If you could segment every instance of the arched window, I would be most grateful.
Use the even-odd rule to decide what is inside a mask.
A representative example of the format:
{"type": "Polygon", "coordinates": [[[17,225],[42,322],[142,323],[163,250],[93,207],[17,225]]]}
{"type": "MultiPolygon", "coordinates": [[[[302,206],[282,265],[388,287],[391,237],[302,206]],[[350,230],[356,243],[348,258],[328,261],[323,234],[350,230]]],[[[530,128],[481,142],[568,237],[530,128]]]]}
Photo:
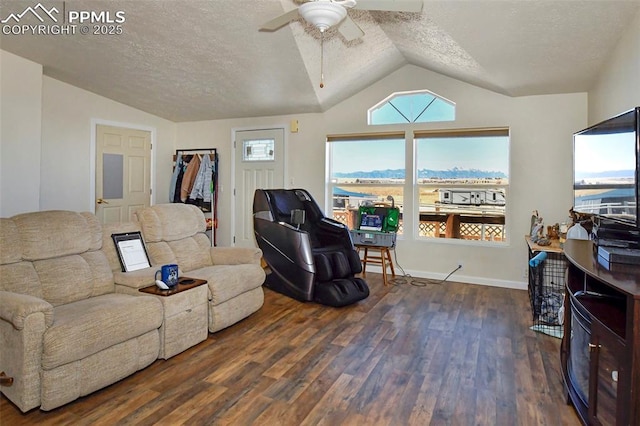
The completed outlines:
{"type": "Polygon", "coordinates": [[[455,103],[439,96],[427,90],[422,91],[400,92],[396,92],[372,107],[368,111],[368,125],[397,124],[451,121],[455,121],[455,103]]]}

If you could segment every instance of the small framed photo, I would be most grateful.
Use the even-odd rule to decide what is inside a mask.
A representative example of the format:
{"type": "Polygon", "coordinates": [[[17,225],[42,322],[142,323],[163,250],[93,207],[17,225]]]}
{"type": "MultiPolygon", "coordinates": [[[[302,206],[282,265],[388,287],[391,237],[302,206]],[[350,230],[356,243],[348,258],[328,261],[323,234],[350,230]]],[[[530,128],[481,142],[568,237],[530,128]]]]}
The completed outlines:
{"type": "Polygon", "coordinates": [[[115,244],[123,272],[128,272],[151,267],[150,263],[144,242],[141,233],[139,232],[135,232],[112,234],[111,236],[115,244]]]}

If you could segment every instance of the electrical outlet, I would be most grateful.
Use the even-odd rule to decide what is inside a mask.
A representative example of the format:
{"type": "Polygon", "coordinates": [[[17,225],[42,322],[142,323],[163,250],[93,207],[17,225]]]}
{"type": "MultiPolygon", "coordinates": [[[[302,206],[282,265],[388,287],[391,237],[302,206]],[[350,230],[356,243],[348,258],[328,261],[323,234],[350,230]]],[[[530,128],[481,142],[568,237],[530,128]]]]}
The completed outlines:
{"type": "Polygon", "coordinates": [[[460,260],[458,262],[458,269],[462,269],[463,267],[463,262],[464,261],[460,260]]]}
{"type": "Polygon", "coordinates": [[[522,270],[522,278],[528,278],[528,267],[523,267],[522,270]]]}

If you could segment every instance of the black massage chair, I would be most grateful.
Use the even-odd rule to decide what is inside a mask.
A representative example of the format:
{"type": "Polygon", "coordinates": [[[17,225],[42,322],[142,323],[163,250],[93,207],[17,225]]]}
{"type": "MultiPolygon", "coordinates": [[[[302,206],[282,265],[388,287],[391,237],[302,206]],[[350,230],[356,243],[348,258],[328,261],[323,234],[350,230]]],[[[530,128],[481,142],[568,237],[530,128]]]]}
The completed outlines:
{"type": "Polygon", "coordinates": [[[302,189],[281,189],[261,190],[255,191],[253,206],[255,235],[258,246],[263,252],[263,256],[271,271],[265,282],[266,287],[300,301],[310,301],[336,307],[345,306],[366,298],[369,294],[369,288],[363,279],[354,276],[362,270],[360,258],[354,248],[347,226],[324,216],[318,205],[308,192],[302,189]]]}

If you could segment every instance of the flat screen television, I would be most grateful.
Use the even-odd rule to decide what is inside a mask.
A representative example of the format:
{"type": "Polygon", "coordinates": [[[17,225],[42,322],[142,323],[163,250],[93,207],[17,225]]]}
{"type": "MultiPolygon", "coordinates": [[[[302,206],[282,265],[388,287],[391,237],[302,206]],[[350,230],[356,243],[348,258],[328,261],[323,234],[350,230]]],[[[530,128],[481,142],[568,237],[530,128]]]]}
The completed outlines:
{"type": "Polygon", "coordinates": [[[593,215],[597,218],[636,230],[640,227],[640,214],[639,205],[640,201],[639,186],[640,156],[640,106],[578,132],[573,136],[574,164],[574,211],[593,215]]]}

